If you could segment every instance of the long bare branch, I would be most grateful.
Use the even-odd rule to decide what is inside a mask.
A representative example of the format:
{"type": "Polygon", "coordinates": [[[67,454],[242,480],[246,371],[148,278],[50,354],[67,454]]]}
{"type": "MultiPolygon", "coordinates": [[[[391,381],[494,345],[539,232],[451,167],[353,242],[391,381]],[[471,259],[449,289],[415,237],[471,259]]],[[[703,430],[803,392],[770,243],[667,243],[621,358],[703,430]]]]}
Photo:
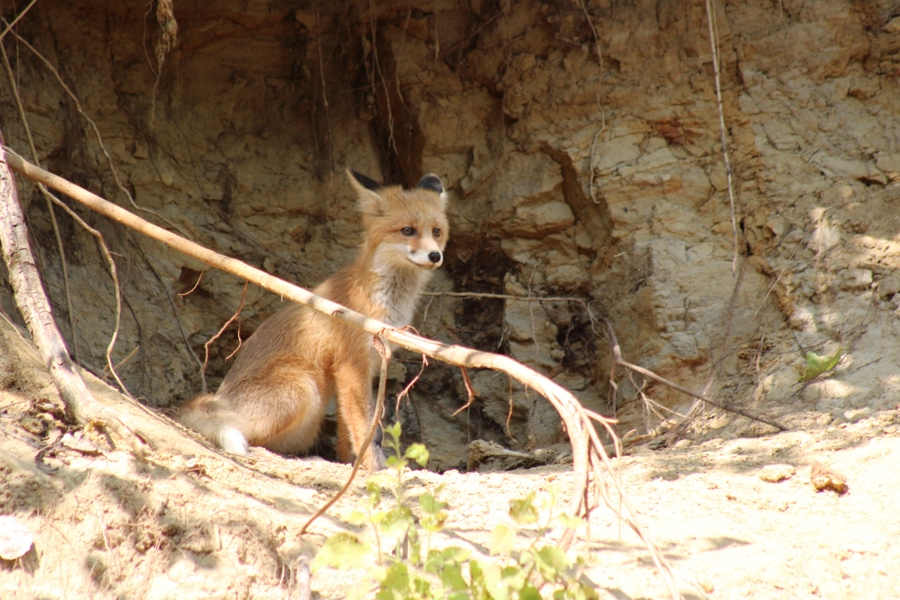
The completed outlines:
{"type": "MultiPolygon", "coordinates": [[[[283,297],[345,322],[370,334],[384,338],[405,349],[435,358],[445,363],[460,367],[489,369],[503,372],[545,397],[559,413],[565,426],[572,447],[574,479],[567,511],[573,515],[586,515],[592,507],[588,505],[588,484],[593,480],[597,486],[604,486],[597,478],[601,465],[605,466],[608,476],[619,486],[603,447],[596,444],[591,420],[575,397],[567,390],[553,381],[509,357],[456,345],[449,345],[422,337],[404,329],[399,329],[351,310],[234,259],[215,252],[161,228],[60,177],[39,168],[23,159],[7,148],[6,153],[8,163],[17,172],[55,189],[90,208],[116,221],[212,267],[229,272],[283,297]]],[[[622,515],[613,505],[609,506],[644,539],[653,560],[666,580],[673,598],[680,597],[670,569],[663,555],[645,539],[634,521],[634,513],[629,509],[629,515],[622,515]]],[[[567,528],[558,545],[566,548],[571,541],[574,531],[567,528]]],[[[603,418],[601,424],[615,440],[612,420],[603,418]]]]}
{"type": "Polygon", "coordinates": [[[587,480],[587,437],[585,431],[588,421],[583,416],[580,404],[573,395],[555,382],[507,356],[477,350],[457,345],[449,345],[422,337],[363,315],[268,274],[236,259],[222,255],[161,228],[135,215],[64,179],[31,164],[7,148],[6,155],[10,166],[27,177],[51,187],[96,211],[114,220],[185,254],[216,268],[230,272],[274,293],[346,322],[373,335],[381,336],[405,349],[427,355],[454,366],[490,369],[505,372],[524,385],[533,389],[548,399],[561,414],[574,447],[574,466],[578,481],[573,492],[573,502],[580,502],[587,480]]]}

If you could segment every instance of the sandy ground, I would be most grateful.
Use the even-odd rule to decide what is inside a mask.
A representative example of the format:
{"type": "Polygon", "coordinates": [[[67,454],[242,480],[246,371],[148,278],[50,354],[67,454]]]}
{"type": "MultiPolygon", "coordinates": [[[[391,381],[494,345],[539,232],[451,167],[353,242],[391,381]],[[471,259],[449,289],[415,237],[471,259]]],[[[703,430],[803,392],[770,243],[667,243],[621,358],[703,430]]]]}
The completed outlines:
{"type": "MultiPolygon", "coordinates": [[[[36,461],[39,452],[62,433],[54,413],[55,393],[34,354],[22,340],[11,345],[14,360],[0,398],[0,513],[13,516],[34,534],[37,559],[30,570],[15,562],[0,571],[0,596],[7,598],[297,598],[296,575],[302,563],[313,558],[326,537],[338,531],[360,531],[342,520],[363,502],[364,477],[304,538],[298,532],[310,514],[340,487],[350,468],[318,459],[285,458],[259,449],[240,462],[210,450],[167,420],[138,407],[96,381],[92,388],[150,444],[107,437],[100,425],[75,432],[36,461]]],[[[685,598],[896,598],[900,585],[900,514],[897,510],[900,410],[878,411],[854,423],[800,427],[775,435],[740,437],[734,431],[753,431],[722,419],[709,419],[695,441],[683,440],[670,449],[637,448],[613,463],[629,503],[646,535],[664,552],[685,598]],[[816,491],[810,481],[811,462],[820,461],[848,477],[849,492],[816,491]],[[761,479],[767,465],[782,465],[789,477],[777,483],[761,479]]],[[[508,501],[534,491],[567,490],[573,476],[564,465],[506,472],[473,473],[417,471],[409,475],[410,498],[443,484],[442,498],[449,503],[448,533],[434,543],[462,545],[480,553],[489,545],[491,528],[507,519],[508,501]]],[[[591,516],[589,538],[578,540],[573,551],[590,555],[588,573],[603,598],[667,598],[665,581],[658,575],[645,546],[604,506],[591,516]]],[[[341,598],[356,581],[354,573],[317,573],[312,579],[313,598],[341,598]]]]}

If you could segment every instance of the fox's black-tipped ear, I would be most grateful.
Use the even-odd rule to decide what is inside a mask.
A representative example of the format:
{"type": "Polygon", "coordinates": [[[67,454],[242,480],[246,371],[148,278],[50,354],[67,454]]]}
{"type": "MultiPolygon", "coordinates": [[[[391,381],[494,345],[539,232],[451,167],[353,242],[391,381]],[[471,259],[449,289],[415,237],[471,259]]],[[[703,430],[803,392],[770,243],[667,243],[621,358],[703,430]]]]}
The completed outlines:
{"type": "Polygon", "coordinates": [[[371,191],[377,192],[383,187],[372,179],[349,168],[348,172],[352,178],[356,180],[361,186],[371,191]]]}
{"type": "Polygon", "coordinates": [[[349,179],[357,194],[359,206],[361,211],[364,215],[377,216],[383,214],[386,204],[385,200],[380,193],[382,186],[368,177],[349,169],[347,171],[349,179]]]}
{"type": "Polygon", "coordinates": [[[437,175],[431,174],[427,174],[421,178],[416,187],[422,189],[433,191],[441,195],[444,191],[441,180],[437,175]]]}

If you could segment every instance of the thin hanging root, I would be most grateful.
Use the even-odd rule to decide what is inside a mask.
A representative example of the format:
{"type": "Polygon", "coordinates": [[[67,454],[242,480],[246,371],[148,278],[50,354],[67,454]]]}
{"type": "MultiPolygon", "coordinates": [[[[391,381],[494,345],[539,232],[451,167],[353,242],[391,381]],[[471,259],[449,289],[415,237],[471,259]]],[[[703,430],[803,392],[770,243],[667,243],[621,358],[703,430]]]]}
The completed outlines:
{"type": "Polygon", "coordinates": [[[202,279],[203,274],[205,273],[206,269],[204,268],[198,276],[197,280],[194,285],[189,291],[177,294],[179,297],[183,298],[190,295],[195,291],[196,291],[199,286],[202,279]]]}
{"type": "MultiPolygon", "coordinates": [[[[245,281],[239,305],[235,312],[213,337],[208,340],[204,345],[205,353],[204,360],[201,367],[200,372],[202,383],[202,393],[206,394],[208,389],[205,374],[209,358],[209,348],[240,315],[244,305],[249,282],[245,281]]],[[[198,283],[199,285],[199,276],[198,283]]]]}
{"type": "Polygon", "coordinates": [[[467,370],[463,365],[460,368],[467,393],[468,399],[467,403],[454,412],[452,416],[456,416],[463,411],[471,407],[474,401],[478,396],[473,386],[467,370]]]}
{"type": "MultiPolygon", "coordinates": [[[[227,271],[272,292],[414,352],[420,353],[454,366],[501,371],[545,397],[560,415],[572,447],[573,467],[573,481],[567,513],[576,517],[586,515],[593,507],[584,504],[592,496],[586,493],[592,482],[602,490],[604,476],[609,478],[621,495],[622,490],[605,450],[600,444],[593,423],[573,394],[543,375],[507,356],[431,340],[365,316],[232,258],[224,256],[163,229],[53,174],[38,168],[6,148],[6,158],[9,166],[25,176],[55,188],[71,198],[116,221],[210,266],[227,271]]],[[[655,546],[646,539],[632,516],[634,513],[623,499],[621,503],[627,510],[627,514],[622,512],[604,495],[607,506],[643,540],[673,598],[680,598],[670,567],[655,546]]],[[[574,529],[566,528],[558,544],[563,550],[570,545],[575,535],[574,529]]],[[[601,424],[613,440],[616,436],[611,420],[604,419],[601,424]]],[[[381,387],[386,384],[387,361],[383,359],[381,387]]]]}
{"type": "MultiPolygon", "coordinates": [[[[9,32],[16,38],[18,42],[28,49],[51,71],[66,94],[74,104],[78,113],[87,121],[94,133],[99,146],[106,160],[115,181],[117,187],[125,196],[134,209],[147,214],[152,215],[179,233],[186,238],[191,238],[185,230],[156,211],[141,206],[136,203],[131,193],[122,182],[118,170],[114,165],[112,157],[105,144],[101,133],[95,122],[84,110],[77,96],[63,80],[58,71],[46,57],[15,32],[9,32]]],[[[2,18],[0,22],[7,23],[2,18]]]]}
{"type": "Polygon", "coordinates": [[[380,336],[375,336],[373,340],[375,347],[380,354],[382,359],[375,410],[373,414],[373,418],[362,447],[363,449],[354,462],[350,475],[342,488],[311,517],[300,530],[299,535],[304,535],[312,523],[322,515],[344,495],[352,483],[367,453],[372,451],[371,446],[377,429],[381,422],[381,415],[385,401],[389,365],[392,353],[389,345],[380,336]]]}
{"type": "Polygon", "coordinates": [[[719,37],[713,0],[705,0],[705,5],[709,28],[709,35],[714,73],[714,78],[722,148],[723,160],[726,171],[728,192],[733,238],[733,250],[732,273],[736,272],[739,256],[739,243],[736,214],[732,167],[730,162],[727,144],[727,131],[725,125],[720,76],[719,54],[718,45],[719,37]]]}
{"type": "MultiPolygon", "coordinates": [[[[411,390],[421,377],[425,369],[428,365],[428,360],[426,355],[422,355],[422,364],[419,372],[404,388],[396,398],[395,411],[395,415],[399,414],[400,403],[404,397],[408,397],[411,390]]],[[[399,420],[399,416],[395,417],[399,420]]]]}

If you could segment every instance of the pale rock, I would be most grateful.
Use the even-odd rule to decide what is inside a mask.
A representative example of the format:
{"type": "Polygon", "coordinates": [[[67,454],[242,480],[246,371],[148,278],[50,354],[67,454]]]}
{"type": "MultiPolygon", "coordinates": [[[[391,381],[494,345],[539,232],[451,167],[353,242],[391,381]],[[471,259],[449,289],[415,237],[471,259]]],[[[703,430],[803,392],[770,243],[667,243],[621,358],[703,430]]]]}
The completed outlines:
{"type": "Polygon", "coordinates": [[[515,215],[507,229],[510,235],[534,237],[542,236],[563,231],[575,223],[575,218],[568,204],[558,201],[552,201],[535,205],[518,206],[515,210],[515,215]]]}
{"type": "Polygon", "coordinates": [[[847,399],[856,393],[856,387],[843,381],[832,379],[823,379],[812,383],[805,388],[803,393],[804,401],[813,402],[826,398],[835,399],[847,399]]]}
{"type": "Polygon", "coordinates": [[[765,226],[776,236],[780,237],[787,231],[790,225],[784,217],[780,215],[776,215],[766,221],[765,226]]]}
{"type": "Polygon", "coordinates": [[[595,147],[594,158],[594,167],[596,170],[603,171],[614,167],[621,164],[630,163],[636,161],[641,154],[640,145],[644,138],[644,134],[632,134],[606,141],[598,142],[595,147]]]}
{"type": "Polygon", "coordinates": [[[830,413],[824,413],[815,418],[815,423],[820,426],[826,426],[832,423],[833,418],[830,413]]]}
{"type": "Polygon", "coordinates": [[[784,464],[773,464],[764,466],[759,474],[759,478],[764,481],[772,483],[776,483],[792,478],[796,473],[796,469],[792,465],[784,464]]]}
{"type": "Polygon", "coordinates": [[[859,290],[869,288],[873,281],[873,274],[871,270],[867,269],[852,268],[844,270],[841,274],[840,289],[847,291],[859,290]]]}
{"type": "Polygon", "coordinates": [[[519,342],[529,342],[536,341],[543,345],[548,346],[556,340],[557,330],[556,326],[551,323],[547,314],[540,303],[530,302],[508,301],[504,311],[504,324],[508,331],[510,339],[519,342]]]}
{"type": "Polygon", "coordinates": [[[872,415],[874,411],[871,407],[866,406],[858,409],[852,409],[844,411],[843,415],[847,422],[854,423],[867,418],[872,415]]]}
{"type": "Polygon", "coordinates": [[[584,390],[587,385],[587,380],[582,376],[576,373],[563,372],[553,378],[555,382],[559,383],[560,385],[569,390],[577,391],[584,390]]]}
{"type": "Polygon", "coordinates": [[[870,175],[870,170],[866,161],[845,159],[837,157],[826,156],[821,158],[816,162],[836,175],[858,179],[865,179],[870,175]]]}
{"type": "Polygon", "coordinates": [[[537,345],[533,342],[529,341],[525,342],[518,342],[509,340],[510,354],[518,361],[542,371],[548,371],[558,366],[558,362],[554,360],[550,354],[549,347],[544,345],[537,345]]]}
{"type": "MultiPolygon", "coordinates": [[[[882,152],[877,154],[876,155],[876,164],[877,168],[884,172],[892,180],[900,179],[900,153],[886,153],[882,152]]],[[[900,16],[898,18],[894,20],[900,20],[900,16]]]]}
{"type": "Polygon", "coordinates": [[[692,263],[698,263],[706,261],[714,257],[715,249],[715,245],[711,242],[703,242],[687,249],[685,254],[687,262],[692,263]]]}
{"type": "Polygon", "coordinates": [[[900,292],[900,275],[894,273],[890,273],[878,282],[878,292],[881,297],[886,298],[891,297],[900,292]]]}
{"type": "Polygon", "coordinates": [[[669,345],[677,356],[685,360],[695,360],[700,357],[700,353],[698,347],[696,338],[691,334],[684,332],[676,332],[671,336],[669,345]]]}
{"type": "Polygon", "coordinates": [[[816,252],[824,252],[829,250],[838,244],[841,240],[840,234],[836,228],[830,226],[824,218],[818,219],[813,218],[813,222],[818,221],[810,243],[811,249],[816,252]]]}
{"type": "Polygon", "coordinates": [[[785,367],[766,376],[761,385],[761,390],[763,397],[767,400],[777,400],[785,398],[790,394],[794,385],[798,383],[799,379],[799,372],[794,367],[785,367]]]}
{"type": "Polygon", "coordinates": [[[796,134],[791,126],[788,122],[774,119],[763,124],[763,127],[767,137],[772,146],[779,150],[792,150],[800,147],[801,138],[796,134]]]}

